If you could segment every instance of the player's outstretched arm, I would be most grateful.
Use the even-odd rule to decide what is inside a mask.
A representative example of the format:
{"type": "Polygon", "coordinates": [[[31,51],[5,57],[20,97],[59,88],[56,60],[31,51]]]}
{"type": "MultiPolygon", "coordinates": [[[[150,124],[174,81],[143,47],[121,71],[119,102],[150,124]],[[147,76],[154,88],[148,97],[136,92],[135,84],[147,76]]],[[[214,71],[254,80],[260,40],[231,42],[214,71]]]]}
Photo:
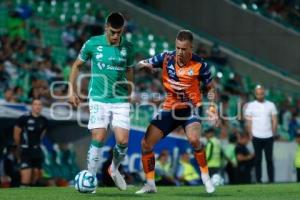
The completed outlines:
{"type": "Polygon", "coordinates": [[[142,60],[138,62],[137,67],[139,69],[145,69],[147,71],[152,72],[150,73],[154,72],[154,69],[152,64],[148,62],[146,61],[148,60],[142,60]]]}
{"type": "Polygon", "coordinates": [[[73,63],[69,80],[69,100],[68,100],[72,105],[77,107],[80,104],[80,100],[77,93],[76,81],[78,76],[80,67],[84,62],[81,60],[77,58],[74,63],[73,63]]]}

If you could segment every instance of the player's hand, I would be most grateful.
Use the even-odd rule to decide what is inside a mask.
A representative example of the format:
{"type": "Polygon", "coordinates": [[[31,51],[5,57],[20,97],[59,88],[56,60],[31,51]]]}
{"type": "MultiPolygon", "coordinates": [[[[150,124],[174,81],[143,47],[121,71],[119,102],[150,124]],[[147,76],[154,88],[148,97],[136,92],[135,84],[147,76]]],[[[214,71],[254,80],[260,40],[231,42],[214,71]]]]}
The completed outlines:
{"type": "Polygon", "coordinates": [[[138,69],[143,69],[147,71],[147,72],[154,73],[155,70],[153,69],[153,65],[149,63],[144,60],[140,61],[139,61],[137,65],[138,69]]]}
{"type": "Polygon", "coordinates": [[[72,104],[73,106],[77,107],[81,102],[79,98],[76,94],[72,94],[69,98],[68,102],[72,104]]]}
{"type": "Polygon", "coordinates": [[[220,123],[220,122],[217,110],[215,106],[210,106],[206,112],[208,116],[208,119],[213,126],[218,127],[219,127],[220,123]]]}

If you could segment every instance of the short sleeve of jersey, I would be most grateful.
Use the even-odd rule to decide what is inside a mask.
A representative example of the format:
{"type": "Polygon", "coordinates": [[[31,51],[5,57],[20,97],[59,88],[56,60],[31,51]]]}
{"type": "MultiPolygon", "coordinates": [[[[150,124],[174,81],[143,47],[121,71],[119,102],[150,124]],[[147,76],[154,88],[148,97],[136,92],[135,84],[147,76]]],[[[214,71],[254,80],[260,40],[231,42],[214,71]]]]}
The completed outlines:
{"type": "Polygon", "coordinates": [[[20,127],[18,128],[23,128],[25,124],[26,119],[25,116],[22,116],[18,118],[16,124],[16,126],[20,127]]]}
{"type": "Polygon", "coordinates": [[[201,67],[200,70],[200,74],[199,72],[200,79],[204,85],[205,86],[209,84],[212,80],[212,75],[209,64],[205,62],[203,62],[201,67]]]}
{"type": "Polygon", "coordinates": [[[163,63],[166,53],[166,52],[159,54],[152,57],[146,60],[146,62],[152,64],[153,68],[162,68],[163,63]]]}
{"type": "Polygon", "coordinates": [[[91,58],[91,51],[90,44],[90,40],[86,41],[82,47],[78,56],[78,58],[84,62],[85,62],[89,59],[91,58]]]}

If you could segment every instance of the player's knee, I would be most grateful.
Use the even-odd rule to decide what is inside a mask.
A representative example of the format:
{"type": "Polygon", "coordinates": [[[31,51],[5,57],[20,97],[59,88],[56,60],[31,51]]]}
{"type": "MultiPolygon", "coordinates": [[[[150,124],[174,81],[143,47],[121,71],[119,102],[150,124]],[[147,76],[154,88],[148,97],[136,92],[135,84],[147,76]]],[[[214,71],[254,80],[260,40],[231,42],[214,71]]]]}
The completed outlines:
{"type": "Polygon", "coordinates": [[[104,129],[93,129],[92,132],[92,140],[96,141],[101,142],[103,143],[105,138],[106,132],[106,130],[104,129]]]}
{"type": "Polygon", "coordinates": [[[153,146],[148,142],[147,141],[144,137],[141,143],[143,153],[144,152],[148,152],[152,151],[153,146]]]}
{"type": "Polygon", "coordinates": [[[118,139],[117,143],[120,145],[124,146],[128,146],[128,136],[127,138],[125,137],[121,139],[118,139]]]}

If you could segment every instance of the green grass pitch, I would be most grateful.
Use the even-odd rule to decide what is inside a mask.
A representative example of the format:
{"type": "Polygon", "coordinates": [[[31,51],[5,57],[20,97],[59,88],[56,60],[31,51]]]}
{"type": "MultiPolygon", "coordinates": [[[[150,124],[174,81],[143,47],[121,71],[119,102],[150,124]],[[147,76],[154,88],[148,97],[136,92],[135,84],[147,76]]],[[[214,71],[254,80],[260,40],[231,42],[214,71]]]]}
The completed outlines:
{"type": "Polygon", "coordinates": [[[115,188],[103,188],[99,187],[96,194],[82,194],[78,192],[73,188],[59,188],[55,187],[39,188],[26,188],[4,189],[0,189],[0,200],[103,200],[128,200],[132,199],[151,200],[201,200],[205,199],[210,200],[218,199],[219,200],[284,200],[295,200],[300,199],[300,184],[293,183],[295,184],[269,184],[247,185],[223,186],[217,187],[217,191],[212,195],[205,193],[204,186],[190,187],[158,187],[158,193],[152,194],[137,195],[133,193],[140,188],[138,187],[129,187],[127,191],[120,191],[115,188]]]}

